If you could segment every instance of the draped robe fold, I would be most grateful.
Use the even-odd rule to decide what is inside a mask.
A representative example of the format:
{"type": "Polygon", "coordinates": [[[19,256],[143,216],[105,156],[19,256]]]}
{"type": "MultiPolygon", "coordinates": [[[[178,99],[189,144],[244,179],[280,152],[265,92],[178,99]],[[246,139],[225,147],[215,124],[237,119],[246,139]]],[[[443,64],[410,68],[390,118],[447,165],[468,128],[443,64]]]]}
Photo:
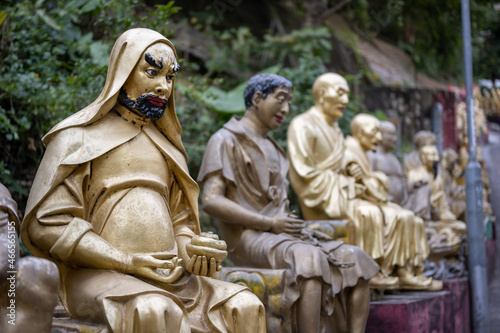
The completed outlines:
{"type": "Polygon", "coordinates": [[[353,225],[355,231],[351,241],[353,245],[360,247],[381,265],[382,272],[387,275],[392,273],[395,265],[404,266],[412,259],[420,264],[421,256],[411,257],[411,251],[405,250],[404,237],[405,230],[403,224],[398,220],[411,218],[409,214],[398,215],[391,205],[386,206],[387,213],[379,205],[356,196],[355,182],[354,178],[346,176],[344,172],[344,160],[345,148],[344,137],[337,123],[328,124],[322,115],[314,107],[293,119],[288,129],[288,149],[290,160],[290,178],[291,184],[299,199],[302,213],[307,220],[326,219],[341,219],[348,218],[353,225]]]}
{"type": "MultiPolygon", "coordinates": [[[[383,202],[368,197],[367,199],[378,206],[384,215],[386,235],[397,235],[394,230],[401,227],[402,233],[397,237],[388,237],[385,242],[388,257],[394,257],[389,249],[399,252],[398,259],[393,263],[404,267],[407,262],[412,266],[417,267],[422,266],[429,253],[429,247],[426,236],[424,223],[422,219],[416,216],[409,210],[403,208],[397,204],[392,202],[383,202]],[[393,244],[399,242],[399,245],[393,244]]],[[[352,137],[348,137],[345,142],[346,144],[346,149],[344,157],[344,168],[353,163],[359,165],[365,178],[381,191],[386,191],[385,186],[382,182],[386,176],[382,173],[371,170],[371,164],[368,156],[356,139],[352,137]]]]}

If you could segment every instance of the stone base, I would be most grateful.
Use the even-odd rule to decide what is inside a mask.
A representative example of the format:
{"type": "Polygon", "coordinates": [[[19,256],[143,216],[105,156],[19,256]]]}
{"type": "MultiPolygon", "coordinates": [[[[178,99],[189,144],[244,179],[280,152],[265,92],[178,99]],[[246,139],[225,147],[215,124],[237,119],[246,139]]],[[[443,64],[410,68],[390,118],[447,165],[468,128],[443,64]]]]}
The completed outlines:
{"type": "Polygon", "coordinates": [[[95,325],[87,323],[80,322],[72,319],[71,318],[63,306],[59,304],[55,308],[52,322],[52,326],[51,333],[109,333],[105,325],[95,325]]]}
{"type": "Polygon", "coordinates": [[[403,291],[399,294],[395,295],[386,295],[380,300],[371,302],[369,315],[366,328],[366,333],[375,332],[403,332],[407,333],[438,332],[448,332],[461,333],[470,332],[470,314],[468,281],[467,277],[443,281],[444,287],[443,291],[434,292],[414,291],[416,292],[403,291]]]}

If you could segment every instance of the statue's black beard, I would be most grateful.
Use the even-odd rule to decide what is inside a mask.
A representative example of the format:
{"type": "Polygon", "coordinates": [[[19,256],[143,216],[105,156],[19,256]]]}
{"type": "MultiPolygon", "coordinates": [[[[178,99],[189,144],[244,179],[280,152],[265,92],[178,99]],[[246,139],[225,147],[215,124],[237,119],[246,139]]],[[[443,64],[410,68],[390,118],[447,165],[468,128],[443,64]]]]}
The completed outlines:
{"type": "Polygon", "coordinates": [[[139,112],[146,117],[155,120],[157,120],[161,118],[165,112],[168,101],[163,105],[159,106],[154,105],[146,98],[153,97],[159,97],[151,94],[140,96],[135,102],[129,98],[124,88],[121,88],[119,95],[119,102],[130,110],[139,112]]]}

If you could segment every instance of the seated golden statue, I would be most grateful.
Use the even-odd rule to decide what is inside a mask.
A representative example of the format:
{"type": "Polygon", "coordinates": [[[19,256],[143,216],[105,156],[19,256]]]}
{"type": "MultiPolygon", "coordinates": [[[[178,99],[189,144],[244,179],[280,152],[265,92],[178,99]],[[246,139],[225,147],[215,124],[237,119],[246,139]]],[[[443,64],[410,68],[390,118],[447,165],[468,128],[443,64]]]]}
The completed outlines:
{"type": "MultiPolygon", "coordinates": [[[[435,230],[438,238],[442,235],[446,236],[445,244],[452,246],[450,250],[443,249],[438,251],[444,254],[448,254],[458,250],[461,242],[461,236],[465,235],[466,231],[466,227],[465,223],[461,221],[457,221],[456,217],[450,210],[443,187],[443,182],[439,166],[439,157],[438,150],[436,146],[436,137],[432,132],[424,131],[420,131],[415,135],[414,142],[417,152],[409,155],[405,163],[405,171],[407,180],[409,197],[407,207],[413,211],[426,221],[426,226],[435,230]]],[[[430,241],[432,244],[432,237],[430,241]]]]}
{"type": "Polygon", "coordinates": [[[198,218],[198,186],[188,173],[185,152],[181,139],[181,128],[176,115],[173,94],[175,78],[179,69],[173,44],[157,32],[146,29],[131,29],[118,38],[112,50],[106,83],[100,95],[92,104],[56,125],[43,139],[47,148],[32,187],[22,228],[23,241],[34,255],[50,259],[58,265],[62,282],[59,292],[64,307],[74,319],[106,325],[111,332],[265,332],[265,315],[262,303],[244,287],[209,278],[220,268],[220,263],[226,256],[225,243],[213,235],[201,233],[198,218]]]}
{"type": "Polygon", "coordinates": [[[379,171],[384,173],[389,178],[388,195],[388,201],[393,202],[404,207],[407,197],[406,181],[401,163],[395,155],[391,151],[396,147],[397,141],[396,127],[393,123],[386,121],[380,122],[381,135],[381,139],[377,147],[375,152],[369,151],[367,152],[371,162],[372,171],[379,171]]]}
{"type": "Polygon", "coordinates": [[[458,185],[457,180],[460,176],[462,172],[461,168],[459,164],[458,155],[452,148],[446,148],[442,154],[441,161],[443,186],[450,210],[460,220],[465,221],[466,203],[465,186],[458,185]]]}
{"type": "Polygon", "coordinates": [[[44,332],[49,332],[51,328],[53,312],[58,300],[57,292],[59,284],[59,274],[55,264],[45,259],[32,257],[20,257],[20,245],[18,239],[18,233],[20,225],[17,209],[17,205],[4,185],[0,183],[0,258],[2,258],[0,265],[0,331],[5,333],[44,332]]]}
{"type": "Polygon", "coordinates": [[[335,241],[326,236],[304,228],[306,223],[289,211],[287,171],[289,165],[283,150],[267,133],[279,127],[288,114],[292,96],[292,83],[285,78],[272,74],[259,74],[249,80],[244,93],[246,111],[243,117],[234,117],[212,136],[206,148],[198,180],[203,186],[203,209],[218,220],[221,233],[228,243],[229,256],[235,265],[265,269],[285,269],[285,290],[278,306],[283,309],[283,331],[302,332],[336,331],[343,332],[364,332],[369,308],[369,295],[368,280],[376,274],[379,268],[369,256],[358,248],[335,241]]]}
{"type": "MultiPolygon", "coordinates": [[[[412,289],[439,288],[432,285],[432,279],[426,278],[421,274],[427,252],[425,235],[420,234],[421,225],[416,222],[413,214],[394,204],[387,203],[387,196],[380,183],[386,175],[373,175],[364,150],[360,148],[357,163],[365,163],[367,174],[357,173],[355,178],[349,172],[356,168],[348,165],[345,169],[345,147],[344,138],[336,120],[341,118],[348,101],[349,88],[345,79],[338,74],[328,73],[318,77],[313,86],[313,92],[316,104],[307,111],[293,119],[288,130],[288,148],[291,166],[290,171],[291,184],[298,195],[303,215],[308,220],[319,220],[348,218],[354,226],[355,231],[351,238],[351,242],[365,251],[381,266],[380,274],[370,281],[371,286],[379,288],[393,288],[398,287],[412,289]],[[390,276],[396,268],[397,276],[390,276]]],[[[378,123],[370,123],[370,140],[377,142],[380,138],[378,123]]]]}

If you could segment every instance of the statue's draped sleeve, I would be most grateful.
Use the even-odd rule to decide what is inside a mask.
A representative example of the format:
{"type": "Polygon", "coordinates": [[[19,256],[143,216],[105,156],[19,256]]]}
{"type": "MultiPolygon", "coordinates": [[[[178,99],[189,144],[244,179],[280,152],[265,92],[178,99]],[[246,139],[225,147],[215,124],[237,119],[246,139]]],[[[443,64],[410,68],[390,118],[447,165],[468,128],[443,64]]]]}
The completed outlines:
{"type": "Polygon", "coordinates": [[[232,142],[227,142],[223,134],[219,131],[212,136],[209,141],[206,148],[205,156],[209,156],[211,158],[204,158],[201,165],[198,177],[198,181],[201,185],[210,176],[219,173],[225,180],[235,184],[235,176],[233,170],[230,153],[230,151],[234,149],[232,142]]]}

